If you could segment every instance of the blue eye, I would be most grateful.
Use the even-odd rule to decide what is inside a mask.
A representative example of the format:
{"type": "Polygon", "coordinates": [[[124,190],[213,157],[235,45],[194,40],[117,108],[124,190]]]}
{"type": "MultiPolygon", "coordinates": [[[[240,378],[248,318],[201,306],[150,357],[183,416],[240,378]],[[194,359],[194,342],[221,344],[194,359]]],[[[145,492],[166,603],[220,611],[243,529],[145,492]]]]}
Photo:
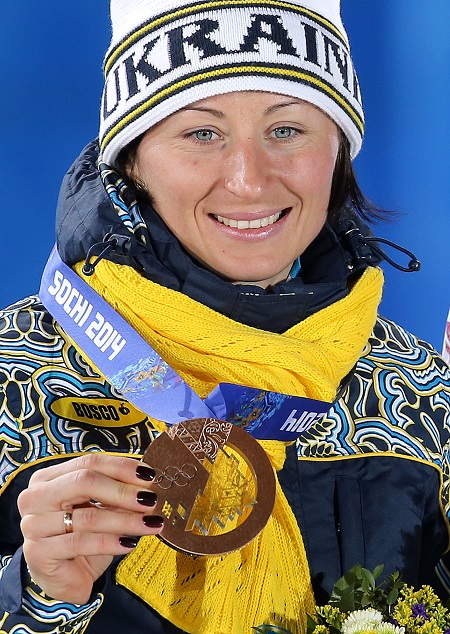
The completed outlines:
{"type": "Polygon", "coordinates": [[[289,138],[294,135],[296,131],[294,128],[286,126],[280,126],[282,127],[275,128],[273,132],[274,132],[275,137],[279,139],[285,139],[289,138]]]}
{"type": "Polygon", "coordinates": [[[203,142],[208,142],[212,140],[215,133],[213,131],[206,129],[201,129],[203,130],[198,130],[193,133],[193,135],[196,139],[197,140],[203,142]]]}

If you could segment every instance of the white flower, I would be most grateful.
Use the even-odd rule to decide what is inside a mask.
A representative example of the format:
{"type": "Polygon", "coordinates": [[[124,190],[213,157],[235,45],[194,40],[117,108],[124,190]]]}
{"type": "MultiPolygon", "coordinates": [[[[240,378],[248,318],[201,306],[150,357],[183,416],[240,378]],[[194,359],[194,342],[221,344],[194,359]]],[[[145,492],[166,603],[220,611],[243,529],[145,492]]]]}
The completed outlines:
{"type": "Polygon", "coordinates": [[[365,632],[375,632],[378,634],[405,634],[405,627],[399,627],[389,623],[383,622],[383,615],[378,611],[374,609],[367,609],[365,610],[358,610],[351,613],[344,621],[342,627],[342,634],[359,634],[365,632]]]}
{"type": "Polygon", "coordinates": [[[384,622],[377,626],[376,631],[379,634],[405,634],[405,627],[399,626],[394,626],[396,625],[390,623],[384,622]]]}
{"type": "Polygon", "coordinates": [[[357,610],[351,613],[344,621],[342,627],[342,634],[353,634],[359,631],[366,630],[373,630],[377,625],[382,624],[383,616],[379,611],[369,608],[371,609],[357,610]]]}

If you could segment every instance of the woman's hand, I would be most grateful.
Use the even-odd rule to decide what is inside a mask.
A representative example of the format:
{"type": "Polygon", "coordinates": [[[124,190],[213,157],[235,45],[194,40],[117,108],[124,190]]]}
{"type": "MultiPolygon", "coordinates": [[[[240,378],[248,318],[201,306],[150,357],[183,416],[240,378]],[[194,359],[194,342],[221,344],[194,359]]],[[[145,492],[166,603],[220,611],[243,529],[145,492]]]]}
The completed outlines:
{"type": "Polygon", "coordinates": [[[145,482],[150,482],[154,476],[152,469],[130,457],[109,456],[101,453],[90,453],[81,457],[70,459],[61,464],[42,469],[32,475],[28,488],[21,493],[18,500],[18,506],[22,518],[21,527],[24,538],[23,553],[33,579],[51,598],[71,603],[83,604],[89,601],[94,583],[103,573],[116,555],[124,555],[135,547],[140,536],[157,534],[162,530],[163,518],[151,514],[157,498],[154,493],[146,489],[145,482]],[[98,501],[96,507],[92,501],[98,501]]]}

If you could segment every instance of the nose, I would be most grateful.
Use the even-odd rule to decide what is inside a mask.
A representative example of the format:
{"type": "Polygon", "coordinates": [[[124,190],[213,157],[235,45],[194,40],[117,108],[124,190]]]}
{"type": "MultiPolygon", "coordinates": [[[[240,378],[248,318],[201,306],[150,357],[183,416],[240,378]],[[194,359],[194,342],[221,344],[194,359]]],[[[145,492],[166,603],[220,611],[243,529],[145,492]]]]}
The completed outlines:
{"type": "Polygon", "coordinates": [[[264,191],[269,179],[269,161],[261,146],[249,140],[241,143],[235,147],[231,148],[227,157],[223,164],[225,172],[224,186],[226,190],[239,197],[249,199],[257,199],[264,191]]]}

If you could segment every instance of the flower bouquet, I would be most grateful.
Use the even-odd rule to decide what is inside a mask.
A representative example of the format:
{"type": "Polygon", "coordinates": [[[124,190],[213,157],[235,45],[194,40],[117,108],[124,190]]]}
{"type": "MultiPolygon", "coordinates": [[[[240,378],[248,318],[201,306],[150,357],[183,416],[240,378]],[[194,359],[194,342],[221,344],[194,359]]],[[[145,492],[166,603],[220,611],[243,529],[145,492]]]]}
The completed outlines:
{"type": "MultiPolygon", "coordinates": [[[[450,634],[450,610],[440,600],[430,586],[423,586],[419,589],[415,590],[403,582],[399,573],[394,573],[377,585],[377,581],[382,573],[384,566],[379,566],[372,572],[358,564],[335,583],[328,605],[316,607],[316,613],[308,616],[307,634],[450,634]]],[[[252,629],[258,634],[291,634],[286,630],[276,625],[263,625],[252,629]]]]}

